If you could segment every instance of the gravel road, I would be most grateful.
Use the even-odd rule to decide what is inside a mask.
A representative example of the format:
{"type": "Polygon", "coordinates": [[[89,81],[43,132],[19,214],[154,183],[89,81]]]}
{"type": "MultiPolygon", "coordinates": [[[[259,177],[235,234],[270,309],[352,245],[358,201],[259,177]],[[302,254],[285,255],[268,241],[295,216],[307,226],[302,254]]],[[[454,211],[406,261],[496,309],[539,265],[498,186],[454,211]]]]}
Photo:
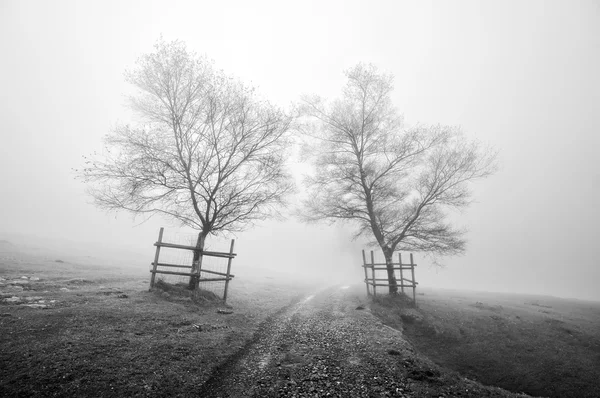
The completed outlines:
{"type": "Polygon", "coordinates": [[[520,396],[496,388],[486,387],[439,368],[416,354],[399,332],[384,325],[365,308],[364,292],[358,287],[337,286],[325,289],[300,299],[265,321],[251,342],[243,349],[216,370],[208,381],[201,387],[199,395],[203,397],[454,397],[509,397],[520,396]]]}

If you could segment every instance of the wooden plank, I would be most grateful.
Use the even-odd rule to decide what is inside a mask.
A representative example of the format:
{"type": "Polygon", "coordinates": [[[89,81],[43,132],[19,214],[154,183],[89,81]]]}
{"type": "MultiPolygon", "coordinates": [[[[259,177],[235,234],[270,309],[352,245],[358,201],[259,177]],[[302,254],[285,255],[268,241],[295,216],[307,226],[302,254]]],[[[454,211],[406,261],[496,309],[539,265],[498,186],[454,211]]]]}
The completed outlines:
{"type": "Polygon", "coordinates": [[[374,279],[375,277],[374,263],[375,265],[374,258],[374,253],[371,249],[371,263],[373,272],[372,273],[372,277],[373,283],[372,281],[373,291],[373,296],[376,296],[376,284],[374,279]]]}
{"type": "MultiPolygon", "coordinates": [[[[156,247],[155,258],[153,263],[153,271],[157,271],[156,270],[159,259],[160,249],[160,245],[162,241],[163,233],[164,229],[165,228],[161,227],[159,233],[158,241],[157,241],[155,245],[156,247]]],[[[154,288],[153,287],[155,283],[155,278],[156,272],[154,272],[152,275],[150,283],[150,288],[154,288]]]]}
{"type": "MultiPolygon", "coordinates": [[[[387,283],[373,283],[370,278],[365,282],[371,286],[375,286],[386,287],[392,286],[391,284],[387,283]]],[[[396,284],[397,287],[403,286],[406,288],[411,288],[414,286],[411,284],[396,284]]]]}
{"type": "Polygon", "coordinates": [[[196,250],[196,247],[195,246],[191,246],[176,244],[163,242],[161,243],[158,242],[153,245],[157,246],[169,248],[182,249],[190,250],[192,251],[196,250]]]}
{"type": "Polygon", "coordinates": [[[414,266],[413,255],[414,254],[410,253],[410,258],[411,268],[413,287],[413,301],[416,308],[416,287],[414,271],[414,266]]]}
{"type": "MultiPolygon", "coordinates": [[[[413,282],[407,279],[404,279],[404,281],[400,281],[400,283],[404,285],[406,287],[411,287],[413,286],[413,282]],[[404,282],[405,281],[409,284],[404,284],[404,282]]],[[[378,278],[374,280],[377,281],[388,281],[388,279],[386,278],[378,278]]],[[[414,284],[418,284],[418,282],[414,282],[414,284]]],[[[399,283],[398,286],[401,286],[399,283]]]]}
{"type": "MultiPolygon", "coordinates": [[[[177,272],[173,271],[151,270],[150,272],[154,274],[164,274],[175,275],[188,276],[192,276],[197,275],[192,273],[177,272]]],[[[226,281],[229,279],[233,279],[233,275],[228,278],[200,278],[199,280],[200,282],[217,281],[226,281]]]]}
{"type": "MultiPolygon", "coordinates": [[[[375,266],[375,267],[379,266],[383,267],[387,267],[387,264],[383,263],[374,263],[376,264],[371,264],[361,265],[361,267],[368,267],[375,266]]],[[[394,266],[400,265],[406,268],[403,269],[410,269],[410,264],[406,264],[392,263],[393,267],[394,266]]],[[[388,269],[386,268],[376,268],[379,269],[388,269]]],[[[416,267],[418,265],[416,264],[412,264],[416,267]]]]}
{"type": "MultiPolygon", "coordinates": [[[[398,263],[392,263],[394,262],[390,263],[394,266],[401,266],[410,267],[410,264],[398,263]]],[[[376,266],[387,266],[387,264],[385,263],[377,263],[373,264],[368,264],[369,268],[371,265],[376,266]]],[[[418,264],[414,264],[415,266],[418,264]]]]}
{"type": "MultiPolygon", "coordinates": [[[[372,266],[370,265],[377,266],[387,266],[387,264],[385,263],[373,263],[368,265],[372,266]]],[[[393,265],[397,265],[399,264],[393,263],[391,264],[393,265]]]]}
{"type": "MultiPolygon", "coordinates": [[[[164,242],[160,243],[158,242],[153,245],[157,246],[169,248],[182,249],[194,251],[197,250],[196,246],[192,246],[169,243],[164,242]]],[[[228,253],[209,251],[204,251],[203,249],[202,254],[204,255],[214,257],[232,258],[238,255],[235,253],[228,253]]]]}
{"type": "MultiPolygon", "coordinates": [[[[397,286],[405,285],[403,286],[406,287],[413,287],[413,285],[411,284],[403,284],[405,283],[399,284],[397,282],[397,286]]],[[[390,284],[388,283],[376,283],[377,286],[390,286],[390,284]]],[[[373,283],[371,278],[369,278],[368,280],[367,278],[368,283],[372,285],[373,283]]],[[[376,279],[376,281],[387,281],[387,279],[383,279],[379,278],[381,279],[376,279]]]]}
{"type": "MultiPolygon", "coordinates": [[[[175,265],[162,263],[158,263],[158,266],[170,267],[185,268],[192,269],[192,266],[179,265],[175,265]]],[[[207,273],[219,275],[224,276],[228,276],[226,273],[219,272],[211,270],[203,269],[202,271],[203,273],[207,273]]],[[[236,276],[231,274],[229,276],[234,277],[236,276]]]]}
{"type": "Polygon", "coordinates": [[[192,276],[195,274],[191,273],[188,273],[172,271],[153,270],[149,271],[154,274],[166,274],[175,275],[188,276],[192,276]]]}
{"type": "Polygon", "coordinates": [[[153,261],[152,265],[154,265],[164,267],[168,267],[183,268],[187,268],[191,269],[192,267],[193,266],[185,265],[181,265],[165,263],[154,263],[153,261]]]}
{"type": "MultiPolygon", "coordinates": [[[[400,280],[403,281],[403,272],[402,261],[401,254],[400,252],[398,253],[399,261],[400,280]]],[[[404,295],[404,286],[401,287],[401,291],[404,295]]]]}
{"type": "MultiPolygon", "coordinates": [[[[229,278],[232,262],[233,257],[229,257],[228,262],[226,274],[227,279],[225,285],[224,290],[223,301],[226,302],[228,290],[229,280],[232,278],[229,278]]],[[[231,241],[230,250],[230,254],[233,254],[234,247],[235,241],[233,238],[231,241]]]]}
{"type": "Polygon", "coordinates": [[[228,276],[232,278],[236,275],[229,274],[229,275],[225,273],[215,271],[211,270],[203,269],[202,271],[203,273],[207,273],[224,276],[228,276]]]}
{"type": "MultiPolygon", "coordinates": [[[[390,284],[380,283],[377,283],[373,286],[377,286],[388,287],[392,285],[390,284]]],[[[411,288],[414,286],[412,285],[404,285],[404,287],[411,288]]],[[[373,282],[369,282],[370,285],[373,285],[373,282]]],[[[400,285],[395,285],[398,286],[402,286],[400,285]]]]}
{"type": "Polygon", "coordinates": [[[202,282],[220,281],[227,281],[233,278],[201,278],[197,281],[202,282]]]}
{"type": "Polygon", "coordinates": [[[203,251],[203,255],[213,257],[232,258],[236,257],[238,255],[235,253],[227,253],[219,252],[207,251],[203,251]]]}
{"type": "MultiPolygon", "coordinates": [[[[398,269],[407,270],[412,270],[410,269],[414,268],[409,265],[405,264],[401,267],[393,267],[393,270],[400,270],[398,269]]],[[[369,265],[368,265],[365,267],[371,268],[372,268],[375,270],[387,270],[387,268],[385,267],[372,267],[369,265]]],[[[416,266],[416,265],[417,264],[413,265],[416,266]]],[[[366,266],[362,266],[364,267],[366,266]]]]}
{"type": "MultiPolygon", "coordinates": [[[[364,248],[362,251],[363,262],[363,266],[365,277],[365,281],[368,279],[367,266],[366,258],[364,248]]],[[[370,284],[366,283],[367,296],[368,296],[372,293],[370,293],[369,285],[370,284]]]]}

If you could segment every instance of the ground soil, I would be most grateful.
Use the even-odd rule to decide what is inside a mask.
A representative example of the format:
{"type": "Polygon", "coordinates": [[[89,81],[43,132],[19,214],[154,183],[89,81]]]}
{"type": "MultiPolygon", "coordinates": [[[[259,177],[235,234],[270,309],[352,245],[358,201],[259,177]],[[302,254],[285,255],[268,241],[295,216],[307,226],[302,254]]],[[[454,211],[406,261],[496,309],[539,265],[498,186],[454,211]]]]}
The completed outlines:
{"type": "Polygon", "coordinates": [[[456,397],[505,397],[522,396],[496,388],[484,386],[441,368],[423,358],[405,341],[400,332],[384,325],[373,316],[365,306],[362,286],[337,286],[321,290],[288,307],[265,322],[245,349],[218,368],[200,390],[200,396],[207,397],[456,397]]]}
{"type": "Polygon", "coordinates": [[[309,287],[300,283],[277,281],[267,274],[252,275],[232,281],[227,305],[218,300],[198,298],[194,300],[173,291],[149,290],[149,274],[147,268],[136,270],[13,253],[0,258],[0,397],[49,396],[157,396],[197,396],[198,389],[210,376],[214,368],[242,349],[261,323],[270,315],[300,298],[309,287]]]}
{"type": "MultiPolygon", "coordinates": [[[[441,346],[451,341],[443,337],[454,313],[436,317],[437,307],[422,300],[419,310],[400,298],[373,301],[367,298],[362,286],[322,286],[297,279],[287,280],[259,271],[236,272],[226,304],[209,294],[191,297],[180,287],[169,285],[150,291],[148,268],[135,268],[18,254],[0,256],[0,397],[50,396],[83,397],[163,396],[250,397],[318,397],[322,396],[361,397],[519,396],[496,387],[487,387],[472,379],[478,378],[477,373],[451,371],[441,346]],[[435,329],[435,338],[422,332],[435,329]],[[414,338],[420,334],[430,340],[414,338]]],[[[484,341],[491,328],[477,329],[478,319],[462,327],[471,342],[484,341]]],[[[546,323],[569,329],[577,342],[587,329],[554,320],[546,323]]],[[[476,301],[474,309],[490,316],[500,313],[492,302],[476,301]]],[[[487,356],[473,349],[470,353],[474,364],[487,356]]],[[[555,311],[537,302],[536,310],[555,311]]],[[[505,362],[498,369],[506,369],[510,360],[497,356],[505,362]]],[[[552,334],[543,343],[551,342],[552,334]]]]}

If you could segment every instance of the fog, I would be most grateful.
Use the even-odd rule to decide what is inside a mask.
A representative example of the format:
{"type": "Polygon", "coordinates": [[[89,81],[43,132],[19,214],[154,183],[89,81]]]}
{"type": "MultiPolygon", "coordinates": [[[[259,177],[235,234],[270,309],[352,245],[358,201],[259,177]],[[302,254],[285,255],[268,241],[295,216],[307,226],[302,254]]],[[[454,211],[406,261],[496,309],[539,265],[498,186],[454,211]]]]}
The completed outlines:
{"type": "MultiPolygon", "coordinates": [[[[178,225],[159,218],[133,220],[127,213],[107,214],[95,208],[72,170],[83,165],[82,156],[101,150],[101,139],[116,123],[131,121],[132,113],[125,105],[124,95],[130,91],[122,75],[142,53],[149,52],[161,33],[166,40],[180,39],[198,53],[206,53],[221,69],[259,87],[261,94],[285,108],[305,92],[335,97],[346,80],[342,72],[359,62],[371,62],[396,76],[393,100],[409,124],[459,124],[467,135],[497,148],[500,154],[500,172],[488,179],[473,185],[475,202],[465,211],[451,215],[459,225],[469,228],[467,252],[462,256],[443,259],[444,268],[433,267],[423,253],[416,253],[417,279],[422,286],[527,293],[600,300],[600,251],[598,227],[600,223],[600,118],[600,6],[595,1],[483,1],[415,2],[384,1],[278,2],[251,1],[203,2],[137,2],[15,1],[0,2],[0,88],[0,191],[0,238],[36,241],[51,238],[59,241],[86,242],[102,248],[140,253],[141,267],[153,260],[153,244],[162,225],[168,230],[181,230],[178,225]]],[[[361,251],[365,242],[352,241],[353,226],[305,225],[292,218],[285,221],[266,221],[236,236],[235,268],[254,267],[318,275],[333,281],[361,280],[361,251]]]]}

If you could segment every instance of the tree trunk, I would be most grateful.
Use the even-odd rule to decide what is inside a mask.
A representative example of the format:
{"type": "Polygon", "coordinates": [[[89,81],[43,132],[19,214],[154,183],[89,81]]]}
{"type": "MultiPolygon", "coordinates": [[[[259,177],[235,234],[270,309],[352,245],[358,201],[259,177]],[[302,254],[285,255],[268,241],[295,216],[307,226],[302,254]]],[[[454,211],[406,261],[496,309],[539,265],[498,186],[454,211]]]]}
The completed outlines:
{"type": "Polygon", "coordinates": [[[389,294],[397,294],[398,290],[397,282],[394,271],[393,258],[393,250],[388,247],[384,247],[382,250],[384,254],[388,279],[389,289],[389,294]]]}
{"type": "Polygon", "coordinates": [[[199,285],[199,272],[201,268],[202,258],[201,254],[204,249],[204,245],[206,236],[202,231],[198,235],[196,246],[196,250],[194,251],[192,267],[191,274],[189,281],[188,288],[190,290],[196,290],[199,285]]]}

